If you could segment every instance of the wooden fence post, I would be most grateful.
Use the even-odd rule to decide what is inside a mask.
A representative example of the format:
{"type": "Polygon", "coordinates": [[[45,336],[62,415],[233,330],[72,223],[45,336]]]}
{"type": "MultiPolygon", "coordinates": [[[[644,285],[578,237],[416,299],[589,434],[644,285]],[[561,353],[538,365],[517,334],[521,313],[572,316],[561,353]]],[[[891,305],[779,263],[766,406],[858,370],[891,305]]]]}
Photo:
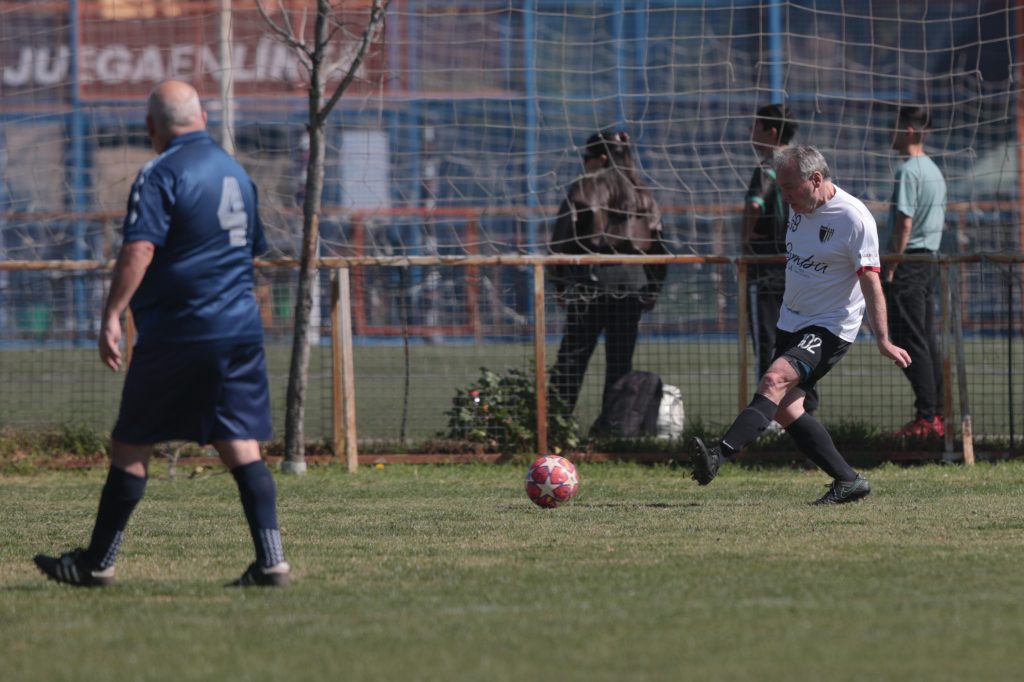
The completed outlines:
{"type": "Polygon", "coordinates": [[[544,266],[539,263],[533,265],[535,343],[535,373],[537,422],[536,426],[538,454],[548,454],[548,435],[547,430],[548,414],[546,380],[546,331],[544,266]]]}
{"type": "Polygon", "coordinates": [[[954,342],[956,346],[958,386],[960,399],[963,457],[965,465],[973,465],[975,461],[973,442],[973,427],[969,397],[965,351],[964,347],[959,270],[959,264],[952,267],[950,287],[953,331],[954,342]]]}
{"type": "Polygon", "coordinates": [[[357,472],[358,460],[352,322],[350,275],[349,268],[344,267],[332,270],[331,305],[332,327],[332,395],[333,441],[335,454],[345,453],[346,464],[349,472],[357,472]]]}
{"type": "MultiPolygon", "coordinates": [[[[950,289],[949,262],[947,258],[939,262],[940,328],[943,386],[943,413],[948,424],[952,426],[953,405],[952,388],[953,346],[950,303],[950,289]]],[[[952,462],[956,457],[954,451],[954,429],[946,427],[943,460],[952,462]]]]}
{"type": "Polygon", "coordinates": [[[751,400],[748,382],[748,342],[749,322],[748,311],[750,303],[748,285],[748,266],[741,257],[737,262],[737,339],[738,361],[738,410],[742,411],[751,400]]]}

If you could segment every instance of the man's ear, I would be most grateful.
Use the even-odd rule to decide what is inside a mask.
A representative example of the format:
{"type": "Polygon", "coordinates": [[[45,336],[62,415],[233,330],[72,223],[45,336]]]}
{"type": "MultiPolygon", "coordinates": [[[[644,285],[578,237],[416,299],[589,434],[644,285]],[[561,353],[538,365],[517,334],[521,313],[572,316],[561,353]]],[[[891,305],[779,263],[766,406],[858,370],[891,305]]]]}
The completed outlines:
{"type": "Polygon", "coordinates": [[[145,121],[148,135],[153,148],[157,153],[161,153],[163,151],[159,147],[161,144],[158,139],[158,130],[156,125],[151,116],[147,115],[145,121]]]}

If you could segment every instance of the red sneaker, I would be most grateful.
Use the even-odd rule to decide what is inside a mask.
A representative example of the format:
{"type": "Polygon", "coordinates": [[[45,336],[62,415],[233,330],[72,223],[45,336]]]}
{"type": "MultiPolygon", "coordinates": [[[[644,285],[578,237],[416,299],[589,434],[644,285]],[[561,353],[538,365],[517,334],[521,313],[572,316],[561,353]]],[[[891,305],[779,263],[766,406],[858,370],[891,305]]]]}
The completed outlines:
{"type": "Polygon", "coordinates": [[[944,425],[941,420],[941,417],[935,417],[931,419],[926,419],[922,417],[918,417],[891,435],[894,437],[905,438],[915,438],[940,437],[944,436],[944,425]]]}

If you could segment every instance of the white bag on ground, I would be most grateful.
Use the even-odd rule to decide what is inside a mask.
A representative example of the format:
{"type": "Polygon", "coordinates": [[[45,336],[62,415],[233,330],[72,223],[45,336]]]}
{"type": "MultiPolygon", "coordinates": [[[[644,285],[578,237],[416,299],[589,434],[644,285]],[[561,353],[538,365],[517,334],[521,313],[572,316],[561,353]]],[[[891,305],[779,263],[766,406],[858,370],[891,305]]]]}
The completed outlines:
{"type": "Polygon", "coordinates": [[[657,422],[657,437],[663,439],[675,439],[681,437],[684,429],[684,405],[679,388],[668,384],[662,384],[662,395],[657,422]]]}

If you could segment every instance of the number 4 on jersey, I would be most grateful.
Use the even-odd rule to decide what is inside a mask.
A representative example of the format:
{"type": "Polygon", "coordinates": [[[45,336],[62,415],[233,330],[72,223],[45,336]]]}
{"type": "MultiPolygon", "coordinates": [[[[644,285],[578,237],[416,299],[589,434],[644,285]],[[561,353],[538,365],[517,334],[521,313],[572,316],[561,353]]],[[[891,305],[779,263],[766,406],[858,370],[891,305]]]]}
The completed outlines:
{"type": "Polygon", "coordinates": [[[246,238],[248,218],[241,190],[238,179],[232,176],[223,177],[222,191],[217,215],[221,228],[229,231],[229,240],[230,246],[242,247],[246,246],[246,238]]]}

